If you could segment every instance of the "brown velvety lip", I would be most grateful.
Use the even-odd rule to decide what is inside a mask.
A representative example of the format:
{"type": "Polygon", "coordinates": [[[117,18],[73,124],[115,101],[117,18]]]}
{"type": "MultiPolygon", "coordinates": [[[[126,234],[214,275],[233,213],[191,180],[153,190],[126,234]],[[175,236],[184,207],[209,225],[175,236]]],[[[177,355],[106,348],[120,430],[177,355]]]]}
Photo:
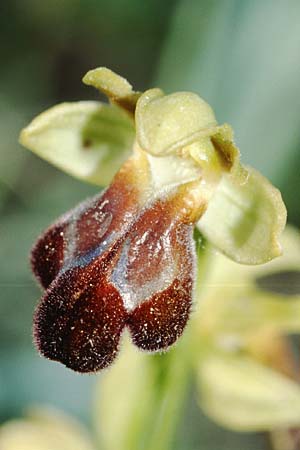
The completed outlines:
{"type": "Polygon", "coordinates": [[[133,343],[143,350],[152,351],[163,351],[175,342],[182,333],[188,320],[192,303],[195,269],[195,251],[193,237],[193,225],[183,213],[182,192],[172,191],[155,200],[141,201],[144,196],[140,188],[139,178],[124,170],[117,175],[109,188],[102,194],[80,205],[47,230],[34,247],[32,255],[33,270],[46,291],[35,312],[34,325],[35,342],[41,354],[50,359],[58,361],[78,372],[93,372],[109,366],[118,354],[120,337],[125,327],[129,328],[133,343]]]}

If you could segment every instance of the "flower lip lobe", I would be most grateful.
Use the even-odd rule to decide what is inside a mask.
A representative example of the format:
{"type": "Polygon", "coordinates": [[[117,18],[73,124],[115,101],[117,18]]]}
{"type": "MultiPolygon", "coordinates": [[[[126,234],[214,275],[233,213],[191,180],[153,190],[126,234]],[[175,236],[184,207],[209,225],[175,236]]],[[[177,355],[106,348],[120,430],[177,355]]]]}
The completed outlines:
{"type": "Polygon", "coordinates": [[[177,280],[175,280],[170,287],[166,289],[163,293],[158,293],[137,307],[129,317],[128,324],[134,344],[143,350],[152,351],[161,351],[165,350],[177,341],[183,332],[189,317],[192,301],[190,293],[192,281],[187,281],[184,285],[177,280]]]}
{"type": "Polygon", "coordinates": [[[82,268],[76,267],[66,272],[53,283],[38,307],[35,317],[35,339],[40,352],[47,358],[59,361],[75,371],[82,372],[90,372],[105,368],[112,363],[117,354],[120,335],[125,325],[126,313],[120,296],[116,289],[108,282],[107,276],[110,264],[109,258],[100,262],[96,260],[86,267],[82,268]]]}
{"type": "Polygon", "coordinates": [[[60,272],[71,266],[78,265],[82,262],[86,263],[87,255],[99,256],[123,234],[129,226],[139,208],[141,193],[137,185],[135,162],[129,161],[124,166],[122,172],[117,174],[111,186],[103,193],[83,202],[68,213],[64,215],[41,236],[33,247],[31,258],[32,270],[43,287],[47,288],[60,272]]]}
{"type": "Polygon", "coordinates": [[[64,255],[65,242],[64,237],[64,233],[66,225],[63,221],[59,221],[48,229],[37,242],[32,250],[31,257],[31,264],[33,272],[43,287],[47,288],[56,277],[62,267],[64,255]]]}
{"type": "Polygon", "coordinates": [[[113,280],[119,291],[124,301],[124,305],[128,312],[127,324],[130,330],[133,341],[137,346],[145,350],[152,351],[164,350],[175,342],[182,333],[187,322],[192,302],[193,284],[195,273],[195,250],[192,236],[193,228],[191,224],[181,222],[185,219],[181,217],[182,208],[180,208],[181,198],[177,195],[169,195],[166,199],[156,201],[141,213],[129,234],[127,247],[123,247],[124,258],[120,257],[113,273],[113,280]],[[175,209],[180,209],[176,214],[175,209]]]}

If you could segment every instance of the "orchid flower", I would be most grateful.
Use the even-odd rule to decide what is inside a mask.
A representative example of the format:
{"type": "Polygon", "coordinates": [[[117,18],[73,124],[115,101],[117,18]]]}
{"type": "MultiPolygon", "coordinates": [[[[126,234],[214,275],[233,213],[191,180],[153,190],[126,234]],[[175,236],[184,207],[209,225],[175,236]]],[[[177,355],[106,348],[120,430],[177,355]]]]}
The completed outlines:
{"type": "Polygon", "coordinates": [[[281,254],[279,237],[286,223],[286,210],[278,190],[253,169],[241,165],[238,150],[233,141],[233,133],[229,124],[219,125],[210,106],[195,93],[181,92],[165,95],[159,88],[136,93],[126,80],[106,68],[98,68],[87,73],[82,81],[106,93],[111,105],[95,102],[63,103],[41,114],[21,133],[20,142],[43,158],[75,177],[103,186],[110,183],[106,190],[79,205],[59,219],[39,238],[32,251],[32,269],[45,291],[35,313],[34,334],[38,350],[47,358],[59,361],[75,371],[92,372],[106,367],[112,363],[118,354],[120,338],[125,328],[129,330],[133,343],[140,349],[153,352],[166,350],[182,335],[190,315],[194,296],[197,263],[193,231],[195,227],[217,249],[235,261],[244,264],[261,264],[281,254]]]}

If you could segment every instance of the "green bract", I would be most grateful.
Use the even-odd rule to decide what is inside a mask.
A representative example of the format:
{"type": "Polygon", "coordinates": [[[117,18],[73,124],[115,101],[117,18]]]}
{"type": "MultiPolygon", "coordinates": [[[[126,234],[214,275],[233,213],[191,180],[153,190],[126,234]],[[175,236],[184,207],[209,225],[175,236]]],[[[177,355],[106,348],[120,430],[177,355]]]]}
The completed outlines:
{"type": "Polygon", "coordinates": [[[134,149],[146,153],[152,173],[154,195],[156,190],[187,183],[191,181],[196,182],[194,195],[195,205],[200,204],[196,197],[201,198],[206,205],[206,211],[203,215],[203,202],[199,211],[198,228],[215,247],[235,261],[246,264],[257,264],[265,262],[280,254],[281,248],[278,240],[286,221],[286,210],[278,190],[252,168],[244,168],[239,161],[239,150],[234,146],[232,131],[229,125],[218,125],[211,107],[194,93],[182,92],[166,95],[159,89],[152,89],[143,93],[135,92],[125,79],[106,68],[98,68],[87,73],[83,81],[108,95],[111,105],[94,102],[82,102],[61,104],[40,115],[21,133],[20,142],[43,158],[75,177],[103,186],[107,184],[134,149]]]}

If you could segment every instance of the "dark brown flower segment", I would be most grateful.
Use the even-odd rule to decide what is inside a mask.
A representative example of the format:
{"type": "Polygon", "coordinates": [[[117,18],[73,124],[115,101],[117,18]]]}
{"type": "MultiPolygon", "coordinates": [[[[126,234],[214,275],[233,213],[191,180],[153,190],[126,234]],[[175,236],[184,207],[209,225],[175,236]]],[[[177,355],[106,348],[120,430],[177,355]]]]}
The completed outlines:
{"type": "Polygon", "coordinates": [[[140,208],[148,182],[147,177],[144,177],[144,181],[139,183],[140,179],[140,166],[142,162],[137,158],[126,162],[116,176],[113,183],[104,193],[84,202],[66,214],[47,230],[38,240],[33,249],[31,259],[33,271],[43,287],[47,288],[54,279],[61,269],[80,264],[80,258],[87,258],[93,254],[101,253],[109,249],[113,242],[125,233],[140,208]]]}
{"type": "Polygon", "coordinates": [[[141,170],[141,162],[133,158],[125,164],[108,189],[101,195],[77,207],[49,229],[40,239],[33,250],[32,260],[34,273],[47,290],[36,311],[34,335],[39,351],[48,358],[56,360],[79,372],[92,372],[108,366],[117,355],[120,337],[125,326],[129,328],[134,344],[145,350],[156,351],[165,349],[176,341],[182,333],[188,319],[192,300],[194,273],[194,246],[192,236],[192,225],[184,207],[184,198],[175,190],[154,200],[147,200],[150,187],[147,170],[141,170]]]}
{"type": "Polygon", "coordinates": [[[120,335],[125,325],[126,314],[121,297],[117,290],[108,279],[112,264],[111,260],[115,255],[115,249],[105,258],[99,257],[85,267],[75,267],[65,272],[54,281],[46,293],[36,313],[35,320],[35,335],[37,344],[42,354],[51,359],[57,360],[76,371],[83,372],[89,372],[103,368],[110,364],[116,356],[120,335]]]}
{"type": "Polygon", "coordinates": [[[137,220],[131,228],[122,248],[122,252],[113,274],[113,280],[122,296],[128,315],[127,323],[131,332],[134,343],[142,349],[153,351],[168,347],[175,342],[182,333],[188,318],[191,304],[194,273],[194,252],[192,236],[192,224],[184,223],[180,211],[180,199],[176,194],[156,201],[149,207],[144,209],[137,220]]]}

